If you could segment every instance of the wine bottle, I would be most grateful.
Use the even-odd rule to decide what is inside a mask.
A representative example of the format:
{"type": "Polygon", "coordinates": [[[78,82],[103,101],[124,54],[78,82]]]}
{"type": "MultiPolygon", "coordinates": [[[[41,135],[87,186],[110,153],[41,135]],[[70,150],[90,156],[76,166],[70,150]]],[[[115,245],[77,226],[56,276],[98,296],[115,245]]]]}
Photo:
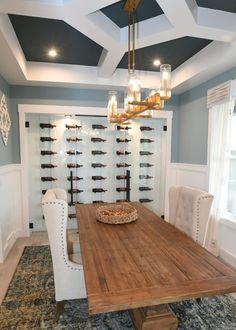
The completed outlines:
{"type": "Polygon", "coordinates": [[[91,190],[95,193],[107,192],[105,191],[108,191],[102,188],[94,188],[91,190]]]}
{"type": "Polygon", "coordinates": [[[150,167],[155,166],[153,164],[145,163],[140,163],[140,165],[139,163],[140,167],[150,167]]]}
{"type": "Polygon", "coordinates": [[[121,151],[119,150],[115,152],[117,153],[115,154],[120,155],[127,155],[131,154],[131,152],[125,151],[121,151]]]}
{"type": "Polygon", "coordinates": [[[56,181],[57,179],[58,178],[48,177],[41,177],[41,181],[56,181]]]}
{"type": "Polygon", "coordinates": [[[108,153],[100,150],[93,150],[90,152],[94,155],[103,155],[108,153]]]}
{"type": "Polygon", "coordinates": [[[54,152],[50,150],[42,150],[41,153],[41,155],[50,155],[57,154],[57,152],[54,152]]]}
{"type": "Polygon", "coordinates": [[[105,180],[106,178],[107,177],[99,176],[92,176],[92,180],[96,180],[94,181],[99,180],[105,180]]]}
{"type": "Polygon", "coordinates": [[[145,187],[139,187],[139,191],[148,191],[152,190],[152,188],[144,186],[145,187]]]}
{"type": "Polygon", "coordinates": [[[93,168],[106,167],[107,165],[100,163],[92,163],[91,165],[93,168]]]}
{"type": "Polygon", "coordinates": [[[45,128],[53,128],[57,126],[55,125],[53,125],[49,123],[40,123],[40,128],[44,129],[45,128]]]}
{"type": "Polygon", "coordinates": [[[79,164],[73,163],[68,163],[67,166],[69,168],[79,168],[84,166],[79,164]]]}
{"type": "Polygon", "coordinates": [[[116,178],[118,180],[125,180],[129,177],[126,175],[117,175],[116,178]]]}
{"type": "Polygon", "coordinates": [[[82,177],[74,176],[70,177],[72,176],[68,176],[67,179],[69,181],[71,181],[71,179],[74,181],[82,180],[83,178],[82,177]]]}
{"type": "Polygon", "coordinates": [[[120,192],[125,192],[129,190],[127,187],[119,187],[115,189],[117,190],[115,191],[120,192]]]}
{"type": "Polygon", "coordinates": [[[83,153],[78,151],[72,150],[68,150],[66,153],[69,155],[79,155],[83,153]]]}
{"type": "Polygon", "coordinates": [[[76,124],[69,125],[67,124],[64,126],[68,129],[79,129],[83,126],[80,126],[76,124]]]}
{"type": "Polygon", "coordinates": [[[153,152],[145,151],[140,151],[139,153],[141,156],[146,155],[153,155],[153,152]]]}
{"type": "Polygon", "coordinates": [[[151,131],[155,129],[147,126],[140,126],[140,130],[143,131],[151,131]]]}
{"type": "Polygon", "coordinates": [[[127,200],[125,199],[117,199],[116,202],[121,202],[119,203],[127,202],[127,200]]]}
{"type": "Polygon", "coordinates": [[[117,128],[117,130],[128,130],[132,128],[128,126],[122,126],[118,125],[117,128]]]}
{"type": "Polygon", "coordinates": [[[104,203],[104,201],[100,200],[96,200],[91,203],[97,204],[95,203],[104,203]]]}
{"type": "Polygon", "coordinates": [[[92,124],[92,129],[106,129],[107,127],[108,126],[104,126],[100,124],[92,124]]]}
{"type": "Polygon", "coordinates": [[[131,141],[130,139],[124,138],[117,138],[116,141],[118,143],[127,143],[131,141]]]}
{"type": "Polygon", "coordinates": [[[148,198],[143,198],[138,200],[140,201],[138,202],[143,203],[147,203],[152,202],[154,201],[148,198]]]}
{"type": "Polygon", "coordinates": [[[155,141],[147,138],[141,138],[140,141],[140,143],[151,143],[155,141]]]}
{"type": "Polygon", "coordinates": [[[40,141],[43,142],[52,142],[56,140],[55,138],[47,137],[40,137],[40,141]]]}
{"type": "Polygon", "coordinates": [[[75,189],[68,189],[68,193],[79,193],[83,192],[83,190],[75,189]]]}
{"type": "Polygon", "coordinates": [[[93,142],[105,142],[106,140],[105,139],[92,137],[91,140],[93,142]]]}
{"type": "Polygon", "coordinates": [[[57,167],[57,165],[49,164],[41,164],[41,167],[42,169],[53,168],[57,167]]]}
{"type": "Polygon", "coordinates": [[[76,214],[68,214],[68,217],[69,219],[76,218],[76,214]]]}
{"type": "Polygon", "coordinates": [[[146,175],[139,175],[139,179],[152,179],[153,177],[154,176],[146,175]]]}
{"type": "Polygon", "coordinates": [[[75,137],[71,137],[66,139],[68,143],[69,142],[76,142],[83,141],[83,139],[75,137]]]}
{"type": "Polygon", "coordinates": [[[131,165],[132,164],[122,163],[118,163],[115,165],[119,168],[124,167],[130,167],[131,165]]]}

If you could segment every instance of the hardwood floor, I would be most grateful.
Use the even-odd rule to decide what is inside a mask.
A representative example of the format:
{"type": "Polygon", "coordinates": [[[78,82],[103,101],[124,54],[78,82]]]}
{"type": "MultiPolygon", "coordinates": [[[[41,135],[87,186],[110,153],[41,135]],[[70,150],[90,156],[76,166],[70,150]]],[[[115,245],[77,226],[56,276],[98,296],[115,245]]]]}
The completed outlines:
{"type": "MultiPolygon", "coordinates": [[[[34,246],[47,245],[49,244],[48,239],[47,232],[33,232],[30,237],[22,238],[18,238],[16,242],[3,263],[0,263],[0,305],[4,298],[7,291],[9,285],[13,276],[17,265],[20,259],[23,252],[25,246],[34,246]]],[[[78,236],[75,230],[69,230],[69,239],[74,242],[78,242],[78,236]]]]}

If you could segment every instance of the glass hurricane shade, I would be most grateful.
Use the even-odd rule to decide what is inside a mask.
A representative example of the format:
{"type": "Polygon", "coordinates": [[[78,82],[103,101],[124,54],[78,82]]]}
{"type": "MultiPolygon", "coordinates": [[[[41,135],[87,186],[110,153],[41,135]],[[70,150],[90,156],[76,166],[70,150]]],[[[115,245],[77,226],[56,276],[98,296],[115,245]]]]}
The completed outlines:
{"type": "Polygon", "coordinates": [[[117,114],[117,92],[115,91],[111,91],[109,92],[108,103],[108,121],[111,122],[112,122],[112,117],[116,116],[117,114]]]}
{"type": "Polygon", "coordinates": [[[163,64],[160,66],[161,82],[160,91],[160,95],[163,100],[168,100],[171,96],[171,65],[167,64],[163,64]]]}

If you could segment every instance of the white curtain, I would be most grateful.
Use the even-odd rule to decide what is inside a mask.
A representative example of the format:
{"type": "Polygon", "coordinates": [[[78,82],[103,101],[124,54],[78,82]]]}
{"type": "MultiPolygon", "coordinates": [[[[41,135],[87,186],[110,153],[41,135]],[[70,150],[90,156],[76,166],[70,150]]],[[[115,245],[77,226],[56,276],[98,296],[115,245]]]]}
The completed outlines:
{"type": "Polygon", "coordinates": [[[217,255],[219,250],[219,221],[222,214],[226,208],[227,197],[228,181],[230,136],[230,132],[234,103],[233,101],[214,106],[209,109],[209,148],[209,192],[214,195],[214,199],[211,211],[210,221],[208,230],[206,246],[208,250],[217,255]]]}

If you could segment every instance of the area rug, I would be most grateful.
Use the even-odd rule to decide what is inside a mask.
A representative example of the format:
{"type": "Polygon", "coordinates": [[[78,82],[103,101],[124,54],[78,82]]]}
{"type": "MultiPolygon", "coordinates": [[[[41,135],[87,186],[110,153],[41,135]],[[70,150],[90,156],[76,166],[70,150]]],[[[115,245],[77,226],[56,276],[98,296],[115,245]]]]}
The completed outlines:
{"type": "MultiPolygon", "coordinates": [[[[5,298],[0,308],[0,329],[71,329],[94,330],[123,330],[134,329],[130,318],[128,312],[122,312],[106,313],[93,316],[88,316],[87,303],[86,299],[68,301],[65,305],[65,310],[58,323],[54,323],[55,307],[53,274],[50,250],[48,246],[37,246],[35,247],[26,247],[17,268],[5,298]]],[[[236,330],[236,301],[229,295],[193,300],[171,304],[172,309],[178,318],[179,324],[178,329],[185,330],[236,330]]]]}

